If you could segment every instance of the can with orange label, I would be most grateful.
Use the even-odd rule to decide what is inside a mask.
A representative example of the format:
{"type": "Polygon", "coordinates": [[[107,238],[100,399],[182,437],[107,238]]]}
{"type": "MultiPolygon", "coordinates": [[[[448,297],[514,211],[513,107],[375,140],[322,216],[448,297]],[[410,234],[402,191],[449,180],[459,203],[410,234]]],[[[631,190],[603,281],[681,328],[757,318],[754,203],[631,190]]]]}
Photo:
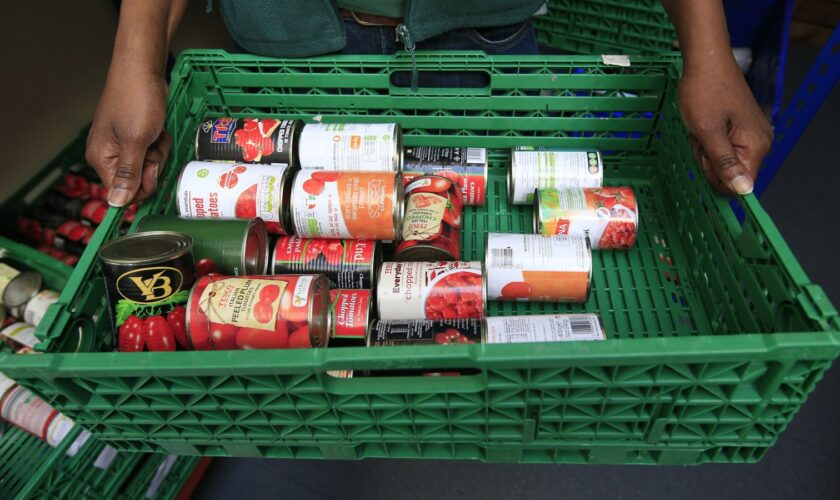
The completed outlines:
{"type": "Polygon", "coordinates": [[[401,236],[404,188],[398,172],[361,172],[302,170],[296,174],[291,195],[290,212],[295,235],[306,238],[394,240],[401,236]]]}
{"type": "Polygon", "coordinates": [[[591,284],[592,262],[591,251],[588,238],[572,236],[546,236],[525,234],[489,233],[487,237],[485,262],[487,293],[487,300],[510,300],[556,302],[585,302],[588,297],[591,284]]]}
{"type": "Polygon", "coordinates": [[[634,247],[638,226],[638,207],[635,195],[631,187],[604,187],[600,188],[572,188],[557,190],[537,190],[535,194],[534,215],[534,233],[545,235],[564,234],[589,237],[594,249],[628,249],[634,247]]]}

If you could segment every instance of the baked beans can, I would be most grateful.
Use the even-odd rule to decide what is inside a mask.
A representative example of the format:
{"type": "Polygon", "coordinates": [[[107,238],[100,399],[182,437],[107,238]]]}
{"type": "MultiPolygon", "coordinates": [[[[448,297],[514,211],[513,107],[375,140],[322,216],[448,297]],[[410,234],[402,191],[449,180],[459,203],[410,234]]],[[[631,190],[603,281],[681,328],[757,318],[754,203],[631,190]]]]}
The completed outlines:
{"type": "Polygon", "coordinates": [[[268,349],[323,347],[327,344],[331,325],[330,296],[326,279],[320,275],[290,275],[233,277],[213,274],[199,278],[190,294],[186,318],[188,346],[195,350],[268,349]]]}
{"type": "Polygon", "coordinates": [[[267,117],[259,118],[240,118],[223,117],[219,118],[205,118],[199,126],[196,135],[196,160],[259,163],[280,163],[290,165],[296,165],[296,144],[302,124],[301,120],[281,120],[267,117]]]}
{"type": "Polygon", "coordinates": [[[399,171],[402,164],[402,133],[400,125],[395,123],[344,123],[332,124],[317,123],[305,125],[300,135],[298,153],[301,169],[317,169],[341,171],[399,171]]]}
{"type": "Polygon", "coordinates": [[[35,327],[31,324],[23,322],[15,322],[3,328],[0,332],[0,336],[5,340],[12,341],[13,345],[34,348],[40,341],[35,334],[35,327]]]}
{"type": "Polygon", "coordinates": [[[268,267],[268,236],[266,226],[260,218],[229,220],[195,219],[186,219],[171,215],[147,215],[138,223],[137,232],[160,231],[171,231],[189,234],[193,240],[193,256],[195,260],[197,274],[219,273],[231,275],[253,275],[266,274],[268,267]]]}
{"type": "Polygon", "coordinates": [[[332,323],[329,342],[330,347],[355,346],[364,346],[368,335],[371,321],[373,303],[371,290],[353,289],[331,289],[330,293],[332,306],[332,323]]]}
{"type": "Polygon", "coordinates": [[[510,300],[556,302],[585,302],[590,292],[592,266],[591,250],[588,238],[573,236],[547,236],[528,234],[488,233],[485,249],[486,291],[488,300],[510,300]]]}
{"type": "Polygon", "coordinates": [[[482,322],[478,319],[449,319],[445,320],[380,320],[374,322],[367,343],[368,347],[420,345],[478,344],[482,342],[482,322]]]}
{"type": "Polygon", "coordinates": [[[291,196],[290,210],[295,235],[306,238],[352,239],[394,240],[400,237],[402,231],[404,186],[399,174],[395,172],[352,172],[301,170],[296,175],[291,196]]]}
{"type": "Polygon", "coordinates": [[[413,261],[460,260],[460,236],[463,207],[461,191],[455,182],[447,178],[438,176],[423,176],[412,181],[405,189],[406,206],[402,230],[402,240],[396,245],[395,260],[413,261]]]}
{"type": "Polygon", "coordinates": [[[599,316],[595,314],[556,314],[552,315],[543,315],[488,317],[484,319],[484,325],[485,341],[490,344],[499,343],[519,343],[581,341],[604,340],[606,337],[599,316]]]}
{"type": "Polygon", "coordinates": [[[631,187],[603,187],[601,188],[572,188],[557,190],[537,190],[535,194],[534,213],[534,233],[545,235],[561,235],[584,236],[589,238],[593,249],[628,249],[634,246],[639,222],[637,200],[631,187]]]}
{"type": "Polygon", "coordinates": [[[385,320],[408,319],[430,319],[481,318],[486,308],[485,290],[481,262],[384,262],[380,270],[377,287],[377,302],[378,318],[385,320]]]}
{"type": "Polygon", "coordinates": [[[568,187],[601,187],[603,183],[604,168],[600,152],[596,150],[587,150],[579,151],[525,147],[517,147],[511,151],[511,165],[508,174],[508,185],[509,203],[514,204],[532,204],[534,200],[534,190],[539,189],[558,189],[568,187]]]}
{"type": "Polygon", "coordinates": [[[406,147],[404,151],[404,161],[402,171],[403,178],[406,185],[418,177],[426,175],[437,175],[451,179],[460,187],[464,205],[475,206],[485,205],[488,177],[487,149],[483,148],[441,147],[418,147],[406,147]]]}
{"type": "Polygon", "coordinates": [[[89,225],[99,225],[104,218],[109,208],[107,201],[93,198],[85,199],[69,197],[56,190],[51,190],[44,194],[42,201],[43,205],[49,209],[59,213],[69,219],[73,219],[78,220],[89,225]]]}
{"type": "Polygon", "coordinates": [[[235,164],[193,161],[188,163],[180,174],[177,189],[179,215],[186,218],[223,220],[228,219],[252,219],[259,216],[266,224],[268,231],[275,234],[289,234],[288,214],[286,209],[288,205],[290,182],[290,169],[284,164],[261,165],[245,164],[235,164]]]}
{"type": "Polygon", "coordinates": [[[375,276],[381,262],[381,245],[376,240],[352,240],[310,239],[293,236],[281,236],[274,242],[271,263],[272,274],[323,274],[328,280],[332,288],[357,289],[371,289],[374,285],[375,276]]]}
{"type": "MultiPolygon", "coordinates": [[[[50,425],[57,416],[59,412],[29,390],[19,385],[14,385],[6,391],[0,403],[0,416],[8,422],[34,435],[40,439],[47,441],[50,425]]],[[[52,441],[50,445],[55,446],[59,443],[52,441]]]]}

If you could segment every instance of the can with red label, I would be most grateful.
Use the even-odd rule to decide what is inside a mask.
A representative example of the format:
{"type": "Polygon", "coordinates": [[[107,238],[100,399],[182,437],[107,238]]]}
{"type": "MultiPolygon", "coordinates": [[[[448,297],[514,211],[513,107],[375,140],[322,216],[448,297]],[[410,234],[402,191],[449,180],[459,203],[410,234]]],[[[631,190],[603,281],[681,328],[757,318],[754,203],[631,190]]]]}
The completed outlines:
{"type": "Polygon", "coordinates": [[[76,219],[90,224],[97,225],[101,223],[105,216],[109,207],[108,203],[104,200],[91,198],[89,199],[71,198],[54,189],[44,194],[42,201],[44,206],[61,214],[69,219],[76,219]]]}
{"type": "MultiPolygon", "coordinates": [[[[12,382],[12,385],[8,388],[0,401],[0,415],[4,420],[30,433],[43,440],[47,440],[49,427],[53,420],[58,416],[59,412],[29,390],[12,382]]],[[[53,446],[57,446],[57,442],[49,442],[53,446]]]]}
{"type": "Polygon", "coordinates": [[[421,261],[456,260],[460,259],[460,234],[463,207],[461,191],[453,181],[447,178],[438,176],[424,176],[416,179],[406,187],[406,203],[401,242],[396,246],[394,259],[404,261],[421,261]]]}
{"type": "Polygon", "coordinates": [[[369,332],[373,303],[371,290],[355,289],[332,289],[330,293],[332,305],[332,324],[329,342],[330,347],[357,346],[364,346],[369,332]]]}
{"type": "Polygon", "coordinates": [[[488,233],[485,248],[486,293],[489,300],[511,300],[557,302],[586,302],[591,287],[592,262],[591,250],[588,238],[573,236],[546,236],[529,234],[488,233]]]}
{"type": "Polygon", "coordinates": [[[376,240],[356,240],[308,239],[295,236],[279,236],[273,246],[271,265],[272,274],[323,274],[329,281],[332,288],[360,289],[371,289],[381,261],[381,246],[376,240]]]}
{"type": "Polygon", "coordinates": [[[477,344],[482,342],[482,322],[478,319],[448,319],[444,320],[380,320],[373,323],[367,342],[368,347],[419,345],[477,344]]]}
{"type": "Polygon", "coordinates": [[[179,215],[186,218],[242,219],[261,218],[266,224],[268,231],[275,234],[290,234],[287,208],[289,199],[290,179],[290,169],[284,164],[261,165],[202,162],[192,161],[185,166],[179,178],[177,189],[179,215]]]}
{"type": "Polygon", "coordinates": [[[475,206],[481,206],[485,204],[488,175],[487,149],[482,148],[436,147],[424,147],[419,146],[404,148],[404,162],[402,171],[403,179],[406,185],[418,177],[426,175],[436,175],[449,178],[459,186],[461,191],[464,205],[475,206]]]}
{"type": "Polygon", "coordinates": [[[78,163],[70,166],[64,176],[62,183],[54,188],[70,198],[89,199],[98,199],[103,201],[107,201],[107,190],[101,182],[98,173],[91,167],[84,163],[78,163]]]}
{"type": "Polygon", "coordinates": [[[300,135],[298,153],[301,168],[343,171],[398,171],[402,163],[402,132],[399,124],[393,123],[366,124],[360,123],[350,123],[330,124],[317,123],[305,125],[300,135]]]}
{"type": "Polygon", "coordinates": [[[325,278],[320,275],[294,275],[233,277],[213,274],[200,278],[191,291],[187,307],[186,326],[189,347],[196,350],[269,349],[320,347],[325,346],[328,340],[331,322],[329,289],[325,278]]]}
{"type": "Polygon", "coordinates": [[[593,249],[628,249],[633,247],[635,243],[639,220],[638,206],[633,189],[629,187],[604,187],[600,188],[571,188],[559,190],[538,190],[535,197],[534,212],[534,232],[544,235],[564,234],[589,237],[593,249]]]}
{"type": "Polygon", "coordinates": [[[35,248],[40,252],[50,256],[58,260],[71,267],[73,267],[79,262],[79,257],[53,247],[42,243],[35,248]]]}
{"type": "Polygon", "coordinates": [[[281,120],[273,118],[239,118],[224,117],[220,118],[205,118],[199,126],[196,135],[196,159],[207,161],[222,161],[256,163],[280,163],[295,166],[297,159],[295,155],[297,141],[302,124],[301,120],[281,120]]]}
{"type": "Polygon", "coordinates": [[[395,240],[401,235],[403,216],[403,203],[404,187],[398,172],[362,172],[302,170],[296,174],[291,195],[290,211],[295,235],[307,238],[395,240]]]}
{"type": "Polygon", "coordinates": [[[527,147],[517,147],[511,151],[511,165],[508,175],[508,194],[510,204],[529,204],[533,203],[535,189],[557,189],[569,187],[600,187],[603,183],[604,169],[600,152],[596,150],[583,151],[561,150],[527,147]]]}
{"type": "Polygon", "coordinates": [[[488,317],[484,319],[485,343],[521,343],[544,342],[585,341],[602,340],[606,338],[600,318],[597,314],[566,314],[488,317]]]}
{"type": "Polygon", "coordinates": [[[37,207],[27,210],[17,218],[18,231],[23,238],[31,242],[46,244],[74,255],[81,256],[94,232],[94,228],[77,220],[68,219],[62,215],[37,207]]]}
{"type": "Polygon", "coordinates": [[[383,320],[400,319],[428,319],[481,318],[486,309],[481,262],[384,262],[380,270],[377,287],[377,301],[378,317],[383,320]]]}

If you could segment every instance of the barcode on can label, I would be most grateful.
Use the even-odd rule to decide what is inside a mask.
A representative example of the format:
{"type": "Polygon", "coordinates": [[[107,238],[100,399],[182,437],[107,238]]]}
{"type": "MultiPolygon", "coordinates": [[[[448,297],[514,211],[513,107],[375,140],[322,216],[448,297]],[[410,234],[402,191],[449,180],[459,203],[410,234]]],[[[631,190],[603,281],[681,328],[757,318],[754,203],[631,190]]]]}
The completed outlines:
{"type": "Polygon", "coordinates": [[[498,248],[494,249],[491,249],[491,266],[495,268],[514,268],[513,256],[514,252],[512,248],[498,248]]]}
{"type": "Polygon", "coordinates": [[[518,343],[604,340],[606,338],[597,314],[570,314],[568,315],[544,315],[500,317],[487,317],[486,322],[486,335],[487,343],[518,343]]]}
{"type": "Polygon", "coordinates": [[[486,148],[467,148],[466,159],[466,164],[484,164],[486,161],[486,148]]]}

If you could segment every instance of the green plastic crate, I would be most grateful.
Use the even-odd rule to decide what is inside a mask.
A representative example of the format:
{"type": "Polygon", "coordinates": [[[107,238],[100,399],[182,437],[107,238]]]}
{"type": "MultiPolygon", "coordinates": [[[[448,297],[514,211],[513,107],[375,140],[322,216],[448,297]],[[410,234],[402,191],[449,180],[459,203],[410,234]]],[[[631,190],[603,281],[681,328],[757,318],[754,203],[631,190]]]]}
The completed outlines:
{"type": "MultiPolygon", "coordinates": [[[[601,148],[610,184],[629,184],[637,190],[643,218],[635,250],[595,253],[592,294],[586,304],[491,303],[492,315],[588,311],[601,313],[609,339],[602,342],[543,344],[431,346],[313,350],[55,354],[0,359],[9,374],[48,397],[54,405],[119,449],[197,455],[315,458],[473,458],[487,461],[650,464],[757,461],[772,446],[840,350],[840,318],[819,287],[811,284],[754,195],[740,200],[747,219],[740,226],[727,200],[715,195],[696,168],[677,107],[679,60],[671,57],[631,57],[631,68],[605,66],[594,57],[488,57],[479,53],[417,54],[419,71],[474,71],[489,75],[488,88],[411,90],[391,85],[391,74],[411,70],[411,59],[404,56],[344,56],[283,60],[210,51],[187,51],[173,70],[167,127],[175,143],[157,195],[138,213],[174,212],[172,191],[180,166],[193,157],[194,131],[204,115],[279,115],[310,120],[402,123],[406,145],[484,146],[492,149],[487,206],[465,210],[462,246],[465,259],[483,259],[484,232],[530,230],[531,208],[507,205],[505,171],[512,145],[601,148]],[[451,369],[474,368],[479,374],[457,377],[401,377],[338,379],[325,375],[326,370],[451,369]],[[621,111],[621,118],[598,117],[621,111]]],[[[49,349],[86,320],[104,347],[110,339],[102,281],[93,250],[117,234],[118,210],[113,210],[97,233],[60,300],[63,308],[50,318],[49,349]]]]}
{"type": "MultiPolygon", "coordinates": [[[[163,466],[168,456],[163,454],[154,453],[150,454],[143,454],[144,460],[133,474],[131,478],[120,490],[115,497],[120,500],[127,500],[145,498],[153,480],[163,466]]],[[[172,499],[177,495],[193,471],[199,460],[199,457],[176,457],[168,473],[159,484],[151,498],[160,499],[172,499]]]]}
{"type": "Polygon", "coordinates": [[[547,4],[548,14],[533,17],[533,23],[539,42],[554,49],[572,53],[588,54],[658,54],[673,51],[676,38],[675,30],[659,0],[549,0],[547,4]]]}

